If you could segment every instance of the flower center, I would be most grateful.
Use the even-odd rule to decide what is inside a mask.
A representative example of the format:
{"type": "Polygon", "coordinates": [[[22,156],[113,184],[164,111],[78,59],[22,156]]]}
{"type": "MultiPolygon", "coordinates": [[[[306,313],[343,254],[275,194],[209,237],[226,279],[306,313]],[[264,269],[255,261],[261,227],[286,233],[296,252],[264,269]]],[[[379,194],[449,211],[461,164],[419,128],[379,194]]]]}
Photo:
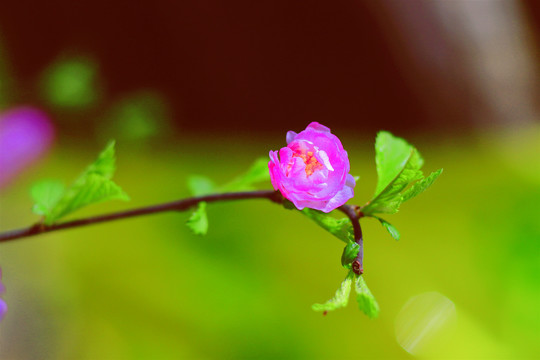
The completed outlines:
{"type": "Polygon", "coordinates": [[[323,168],[323,165],[317,160],[312,151],[301,151],[303,152],[298,152],[293,154],[293,157],[299,157],[302,159],[306,166],[305,165],[305,170],[307,177],[311,176],[315,171],[323,168]]]}

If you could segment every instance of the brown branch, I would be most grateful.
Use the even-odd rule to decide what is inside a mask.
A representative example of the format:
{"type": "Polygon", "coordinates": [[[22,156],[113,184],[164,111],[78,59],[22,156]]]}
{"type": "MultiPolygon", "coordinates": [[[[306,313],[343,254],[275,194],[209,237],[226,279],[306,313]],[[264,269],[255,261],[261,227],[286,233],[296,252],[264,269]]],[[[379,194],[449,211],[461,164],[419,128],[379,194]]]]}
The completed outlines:
{"type": "MultiPolygon", "coordinates": [[[[177,201],[123,211],[75,220],[49,225],[47,225],[41,222],[26,228],[18,229],[0,233],[0,242],[4,242],[38,235],[59,230],[95,224],[117,220],[146,215],[172,211],[185,211],[195,206],[201,202],[211,202],[252,199],[267,199],[278,204],[282,204],[284,200],[283,196],[277,191],[271,190],[260,190],[262,191],[241,192],[214,194],[183,199],[177,201]]],[[[353,227],[355,241],[359,246],[359,252],[352,264],[353,271],[359,275],[363,273],[363,241],[362,232],[359,221],[363,214],[359,211],[359,207],[354,205],[343,205],[337,209],[348,215],[353,227]]]]}
{"type": "Polygon", "coordinates": [[[25,228],[8,231],[0,234],[0,242],[4,242],[21,238],[29,237],[58,230],[112,221],[150,214],[154,214],[171,211],[184,211],[189,209],[201,202],[212,202],[249,199],[267,199],[277,203],[283,203],[283,198],[280,193],[273,190],[261,190],[263,191],[240,192],[216,194],[188,198],[172,202],[139,208],[86,218],[49,225],[41,223],[25,228]]]}

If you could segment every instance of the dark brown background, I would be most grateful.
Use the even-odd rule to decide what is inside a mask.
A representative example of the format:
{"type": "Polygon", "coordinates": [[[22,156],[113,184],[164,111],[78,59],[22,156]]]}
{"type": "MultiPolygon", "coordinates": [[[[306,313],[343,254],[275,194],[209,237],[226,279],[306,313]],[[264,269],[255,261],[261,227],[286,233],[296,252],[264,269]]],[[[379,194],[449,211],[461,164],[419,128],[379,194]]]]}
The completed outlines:
{"type": "MultiPolygon", "coordinates": [[[[434,72],[426,71],[415,50],[405,43],[397,22],[399,14],[393,13],[383,3],[367,1],[324,1],[302,2],[280,1],[183,1],[161,0],[128,1],[62,0],[40,1],[19,0],[0,2],[0,33],[16,76],[30,83],[51,62],[66,49],[91,55],[98,59],[101,73],[107,81],[107,96],[134,89],[150,87],[162,92],[172,102],[175,119],[182,128],[190,130],[251,131],[275,128],[303,128],[307,122],[317,121],[335,126],[366,129],[463,131],[470,127],[469,104],[477,99],[467,80],[453,75],[462,73],[458,46],[446,38],[421,1],[409,2],[410,10],[416,13],[421,31],[433,45],[433,54],[444,59],[443,67],[434,72]]],[[[532,0],[524,3],[533,29],[537,30],[539,5],[532,0]]]]}

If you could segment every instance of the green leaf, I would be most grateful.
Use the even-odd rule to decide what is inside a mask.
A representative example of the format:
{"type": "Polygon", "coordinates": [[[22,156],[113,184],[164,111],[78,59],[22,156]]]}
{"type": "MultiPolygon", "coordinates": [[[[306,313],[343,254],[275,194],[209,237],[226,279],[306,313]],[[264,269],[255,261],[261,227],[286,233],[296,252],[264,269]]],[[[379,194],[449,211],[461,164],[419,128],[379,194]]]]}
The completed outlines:
{"type": "Polygon", "coordinates": [[[114,199],[129,201],[129,196],[116,184],[111,179],[115,170],[115,158],[114,141],[111,141],[94,162],[87,167],[87,168],[71,186],[64,192],[62,196],[49,211],[45,218],[45,222],[48,226],[63,217],[83,207],[91,204],[114,199]]]}
{"type": "Polygon", "coordinates": [[[192,230],[194,234],[199,235],[206,235],[208,228],[208,222],[206,210],[206,202],[199,202],[197,209],[193,212],[191,216],[186,223],[188,227],[192,230]]]}
{"type": "Polygon", "coordinates": [[[99,154],[97,159],[93,163],[89,165],[80,177],[76,180],[75,184],[79,183],[83,183],[85,181],[84,177],[89,174],[93,173],[101,175],[107,179],[111,179],[116,169],[115,146],[115,141],[111,140],[107,145],[103,151],[99,154]]]}
{"type": "Polygon", "coordinates": [[[351,264],[356,258],[359,252],[359,246],[356,242],[350,241],[349,242],[344,249],[342,255],[341,260],[342,266],[349,270],[351,269],[351,264]]]}
{"type": "Polygon", "coordinates": [[[352,240],[354,240],[354,231],[351,223],[349,219],[345,218],[337,219],[328,214],[324,213],[320,211],[307,208],[304,208],[301,212],[309,218],[316,222],[321,227],[328,231],[342,241],[348,244],[352,240]]]}
{"type": "Polygon", "coordinates": [[[232,191],[254,190],[254,184],[270,180],[270,176],[268,166],[269,159],[266,157],[262,158],[258,158],[252,165],[247,172],[239,176],[227,184],[221,187],[221,192],[232,191]]]}
{"type": "Polygon", "coordinates": [[[423,160],[418,151],[404,140],[394,136],[387,132],[380,132],[377,137],[376,144],[376,160],[378,177],[378,181],[375,193],[374,198],[363,207],[362,211],[365,215],[370,216],[376,213],[387,213],[391,214],[397,212],[402,201],[402,192],[411,184],[423,178],[423,174],[420,169],[423,164],[423,160]]]}
{"type": "Polygon", "coordinates": [[[193,175],[188,178],[188,187],[191,193],[195,196],[200,196],[209,194],[217,192],[217,188],[213,181],[207,177],[198,175],[193,175]]]}
{"type": "Polygon", "coordinates": [[[31,191],[31,195],[35,203],[33,206],[32,211],[37,214],[47,217],[51,212],[63,195],[65,186],[61,182],[53,180],[44,180],[36,183],[32,186],[31,191]]]}
{"type": "Polygon", "coordinates": [[[413,150],[410,155],[401,171],[376,197],[361,210],[366,215],[370,215],[376,213],[387,213],[392,214],[397,212],[401,203],[402,196],[401,193],[410,183],[422,178],[422,173],[419,169],[419,160],[420,158],[417,151],[413,150]]]}
{"type": "Polygon", "coordinates": [[[315,304],[311,306],[314,311],[332,311],[347,305],[352,285],[354,274],[351,270],[341,284],[339,289],[335,292],[335,297],[323,304],[315,304]]]}
{"type": "Polygon", "coordinates": [[[250,167],[247,172],[237,177],[225,185],[218,186],[209,178],[205,176],[195,175],[188,177],[188,186],[192,194],[196,196],[200,196],[215,193],[220,193],[234,191],[245,191],[254,190],[253,185],[259,182],[267,181],[270,179],[268,167],[268,158],[259,158],[250,167]]]}
{"type": "Polygon", "coordinates": [[[128,201],[129,197],[121,188],[112,181],[98,174],[91,173],[84,176],[84,181],[78,181],[64,193],[64,195],[46,218],[45,222],[48,226],[61,218],[85,206],[96,203],[115,199],[128,201]]]}
{"type": "Polygon", "coordinates": [[[400,234],[396,228],[391,224],[385,220],[379,217],[375,216],[375,218],[379,220],[379,221],[386,229],[395,240],[399,240],[400,238],[400,234]]]}
{"type": "MultiPolygon", "coordinates": [[[[196,196],[200,196],[215,193],[219,193],[231,191],[245,191],[254,189],[253,184],[260,182],[269,180],[268,158],[258,158],[252,165],[247,172],[236,178],[227,184],[218,187],[212,180],[204,176],[192,176],[188,178],[188,186],[192,194],[196,196]]],[[[195,234],[204,235],[207,233],[208,225],[208,220],[206,212],[206,204],[200,203],[188,221],[187,224],[195,234]]]]}
{"type": "Polygon", "coordinates": [[[355,288],[357,295],[357,302],[360,309],[362,311],[370,318],[376,318],[379,314],[379,306],[376,300],[367,286],[362,276],[356,276],[355,284],[355,288]]]}
{"type": "Polygon", "coordinates": [[[410,188],[404,192],[402,198],[402,203],[413,198],[420,194],[432,185],[433,183],[439,176],[442,173],[443,169],[440,169],[431,173],[428,177],[421,180],[416,183],[410,188]]]}
{"type": "MultiPolygon", "coordinates": [[[[390,132],[382,131],[378,133],[375,146],[376,150],[376,162],[378,178],[377,188],[376,186],[375,196],[382,192],[402,171],[410,159],[412,151],[416,149],[403,139],[392,135],[390,132]]],[[[422,158],[418,155],[418,169],[422,166],[423,162],[422,158]]]]}

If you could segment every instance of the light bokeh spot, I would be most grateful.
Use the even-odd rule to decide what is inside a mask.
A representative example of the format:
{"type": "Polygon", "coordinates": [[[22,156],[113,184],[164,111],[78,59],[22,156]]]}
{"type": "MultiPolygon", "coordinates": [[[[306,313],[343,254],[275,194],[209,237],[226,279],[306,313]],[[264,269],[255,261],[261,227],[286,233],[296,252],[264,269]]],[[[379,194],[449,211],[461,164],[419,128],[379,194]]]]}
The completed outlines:
{"type": "Polygon", "coordinates": [[[105,138],[111,138],[139,141],[171,133],[170,118],[171,120],[170,109],[165,98],[158,92],[150,90],[143,90],[125,96],[114,104],[108,112],[103,125],[102,132],[105,138]]]}
{"type": "Polygon", "coordinates": [[[85,108],[94,105],[97,101],[99,97],[98,79],[98,66],[92,59],[85,57],[73,57],[58,61],[50,66],[45,73],[42,82],[42,88],[44,95],[48,102],[54,106],[61,108],[71,108],[76,109],[85,108]]]}
{"type": "Polygon", "coordinates": [[[450,341],[455,328],[457,318],[455,305],[452,301],[443,295],[437,292],[428,292],[413,297],[404,305],[395,320],[395,331],[396,339],[401,347],[411,354],[416,355],[435,355],[442,346],[450,341]]]}

